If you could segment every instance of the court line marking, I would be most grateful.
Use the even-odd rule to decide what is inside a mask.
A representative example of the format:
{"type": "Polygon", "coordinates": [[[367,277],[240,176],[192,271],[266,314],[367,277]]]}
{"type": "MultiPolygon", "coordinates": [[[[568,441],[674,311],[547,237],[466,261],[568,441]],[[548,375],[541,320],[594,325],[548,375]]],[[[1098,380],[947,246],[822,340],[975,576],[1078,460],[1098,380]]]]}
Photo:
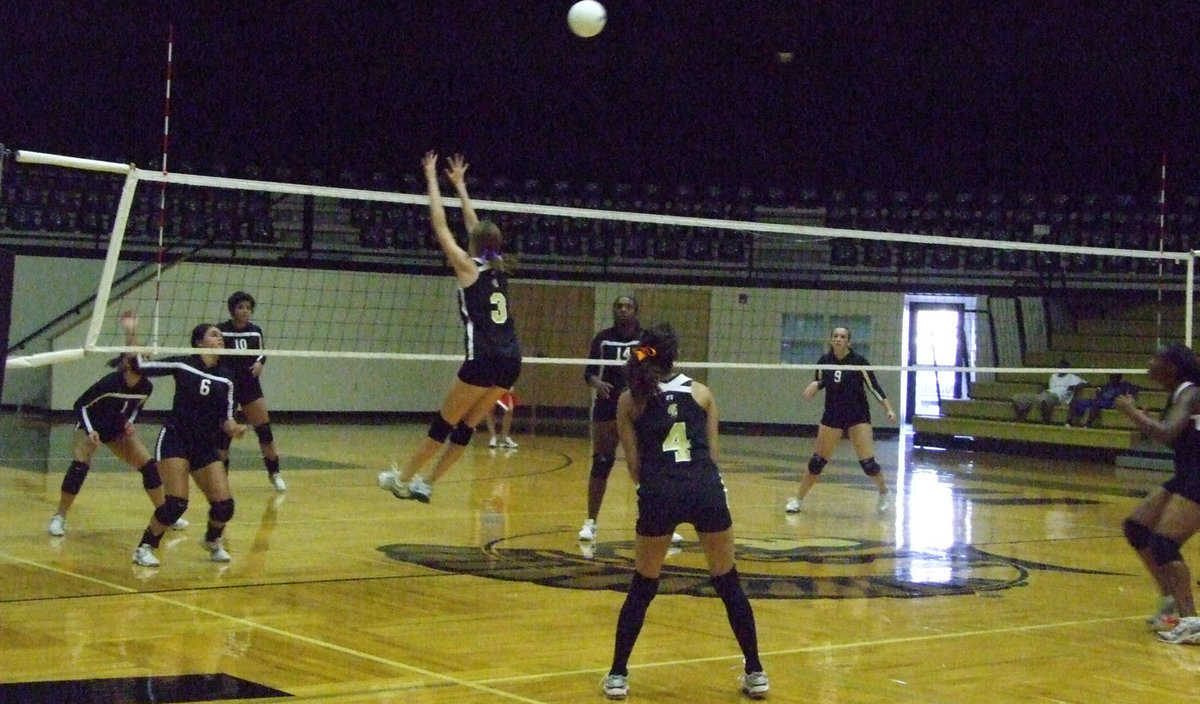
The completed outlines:
{"type": "MultiPolygon", "coordinates": [[[[299,642],[417,674],[439,681],[529,704],[547,704],[543,701],[496,689],[490,685],[515,683],[585,675],[608,674],[608,668],[586,668],[473,680],[466,680],[324,641],[166,597],[159,593],[143,591],[97,578],[6,554],[0,552],[0,556],[18,563],[94,583],[128,595],[136,595],[299,642]]],[[[928,634],[835,644],[827,644],[759,652],[762,658],[850,650],[859,648],[907,644],[1011,633],[1018,633],[1144,619],[1143,615],[1095,618],[937,634],[928,634]]],[[[669,660],[631,665],[630,670],[646,670],[663,667],[740,660],[741,654],[669,660]]],[[[312,699],[325,699],[359,694],[426,689],[428,685],[373,688],[354,693],[332,693],[305,698],[312,699]]]]}
{"type": "MultiPolygon", "coordinates": [[[[474,682],[411,665],[267,625],[170,598],[154,592],[146,592],[98,578],[20,558],[1,552],[0,557],[28,566],[93,583],[127,595],[135,595],[249,628],[297,641],[314,647],[327,649],[341,654],[388,666],[466,688],[528,704],[548,704],[541,700],[533,699],[491,687],[485,682],[474,682]]],[[[407,686],[394,689],[401,691],[428,688],[424,686],[407,686]]],[[[343,692],[337,696],[349,696],[343,692]]],[[[387,688],[378,691],[392,691],[387,688]]]]}
{"type": "MultiPolygon", "coordinates": [[[[1048,629],[1136,620],[1146,618],[1142,615],[1088,619],[1022,626],[1007,627],[951,633],[888,638],[857,642],[799,647],[760,652],[760,658],[839,651],[870,647],[926,642],[949,639],[1034,631],[1048,629]]],[[[608,668],[587,668],[546,674],[510,676],[478,680],[479,684],[499,684],[556,677],[589,674],[608,674],[608,668]]],[[[740,654],[690,658],[629,665],[630,671],[663,667],[725,661],[739,661],[743,658],[740,654]]]]}

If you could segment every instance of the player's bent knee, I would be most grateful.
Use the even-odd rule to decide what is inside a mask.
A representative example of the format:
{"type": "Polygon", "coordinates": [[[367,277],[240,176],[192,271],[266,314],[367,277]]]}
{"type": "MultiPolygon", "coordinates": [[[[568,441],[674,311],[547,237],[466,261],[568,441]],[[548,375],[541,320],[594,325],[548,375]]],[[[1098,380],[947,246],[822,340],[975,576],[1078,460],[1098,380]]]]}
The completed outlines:
{"type": "Polygon", "coordinates": [[[72,461],[68,468],[63,480],[61,487],[61,491],[65,493],[75,495],[79,493],[90,468],[88,463],[77,461],[72,461]]]}
{"type": "Polygon", "coordinates": [[[810,459],[807,466],[808,472],[815,476],[820,475],[827,464],[828,460],[815,453],[810,459]]]}
{"type": "Polygon", "coordinates": [[[654,579],[643,576],[640,572],[635,572],[629,590],[629,596],[634,599],[642,603],[647,604],[655,598],[659,583],[659,579],[655,578],[654,579]]]}
{"type": "Polygon", "coordinates": [[[865,475],[871,477],[878,475],[882,470],[882,468],[873,456],[864,460],[860,460],[860,464],[865,475]]]}
{"type": "Polygon", "coordinates": [[[1128,544],[1136,550],[1141,550],[1147,548],[1150,544],[1154,534],[1152,530],[1146,526],[1131,519],[1126,519],[1123,523],[1123,528],[1128,544]]]}
{"type": "Polygon", "coordinates": [[[156,461],[150,460],[137,470],[142,476],[143,488],[148,491],[156,489],[162,486],[162,482],[156,461]]]}
{"type": "Polygon", "coordinates": [[[209,518],[213,521],[219,523],[227,523],[234,515],[234,500],[231,498],[212,503],[209,512],[209,518]]]}
{"type": "Polygon", "coordinates": [[[615,455],[604,453],[593,454],[590,475],[591,478],[601,480],[607,480],[615,463],[615,455]]]}
{"type": "Polygon", "coordinates": [[[261,445],[265,445],[273,443],[273,435],[270,423],[268,422],[254,428],[256,434],[261,445]]]}
{"type": "Polygon", "coordinates": [[[1149,548],[1152,560],[1159,566],[1182,560],[1179,543],[1162,534],[1152,533],[1149,548]]]}
{"type": "Polygon", "coordinates": [[[468,446],[474,433],[474,428],[470,427],[464,422],[460,421],[452,430],[449,436],[451,443],[462,446],[468,446]]]}
{"type": "Polygon", "coordinates": [[[439,443],[443,443],[453,430],[453,426],[444,419],[439,412],[431,424],[427,433],[429,438],[439,443]]]}
{"type": "Polygon", "coordinates": [[[184,498],[171,495],[167,495],[163,503],[155,509],[154,517],[157,522],[168,527],[173,525],[183,516],[188,506],[188,500],[184,498]]]}

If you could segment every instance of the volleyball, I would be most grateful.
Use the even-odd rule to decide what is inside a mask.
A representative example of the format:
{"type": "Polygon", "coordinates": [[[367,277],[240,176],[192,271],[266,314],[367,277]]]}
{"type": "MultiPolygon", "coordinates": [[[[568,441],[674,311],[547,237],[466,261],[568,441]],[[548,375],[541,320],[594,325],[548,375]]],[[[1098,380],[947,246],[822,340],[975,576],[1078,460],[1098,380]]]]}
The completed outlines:
{"type": "Polygon", "coordinates": [[[602,4],[594,0],[581,0],[570,7],[568,14],[568,24],[572,32],[579,37],[586,38],[595,36],[604,28],[606,20],[606,11],[602,4]]]}

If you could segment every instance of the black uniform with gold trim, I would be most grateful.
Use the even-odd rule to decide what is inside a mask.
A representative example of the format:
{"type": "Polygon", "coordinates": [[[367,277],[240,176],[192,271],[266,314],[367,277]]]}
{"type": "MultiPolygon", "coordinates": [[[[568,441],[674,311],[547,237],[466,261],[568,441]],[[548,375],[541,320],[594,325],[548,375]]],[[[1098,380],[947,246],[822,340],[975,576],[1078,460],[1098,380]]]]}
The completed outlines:
{"type": "MultiPolygon", "coordinates": [[[[825,390],[824,412],[820,423],[828,427],[843,429],[871,421],[870,408],[866,394],[867,389],[879,402],[887,397],[872,370],[817,369],[814,376],[819,388],[825,390]]],[[[840,361],[832,351],[825,353],[816,363],[823,365],[867,366],[870,362],[852,349],[840,361]]]]}
{"type": "Polygon", "coordinates": [[[680,374],[659,384],[659,393],[647,401],[645,409],[633,422],[637,438],[639,470],[637,534],[649,537],[671,535],[679,523],[691,523],[699,533],[721,532],[732,525],[721,474],[711,455],[707,432],[707,413],[692,396],[692,379],[680,374]]]}
{"type": "Polygon", "coordinates": [[[483,259],[477,257],[472,259],[480,269],[475,283],[458,289],[459,313],[464,325],[465,362],[459,373],[459,378],[467,383],[478,386],[499,386],[511,389],[519,376],[522,356],[514,322],[508,307],[508,279],[506,274],[483,259]]]}

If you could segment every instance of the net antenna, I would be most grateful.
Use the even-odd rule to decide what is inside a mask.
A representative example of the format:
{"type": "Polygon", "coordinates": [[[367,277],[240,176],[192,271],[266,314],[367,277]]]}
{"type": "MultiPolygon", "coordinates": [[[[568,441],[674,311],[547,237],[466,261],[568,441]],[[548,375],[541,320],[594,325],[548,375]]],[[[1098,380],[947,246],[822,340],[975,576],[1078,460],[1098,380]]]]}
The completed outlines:
{"type": "MultiPolygon", "coordinates": [[[[1159,254],[1164,253],[1165,243],[1165,224],[1166,216],[1165,211],[1167,172],[1167,154],[1164,150],[1162,156],[1160,178],[1159,209],[1159,227],[1158,250],[1159,254]]],[[[1157,264],[1158,272],[1157,304],[1156,309],[1156,350],[1162,346],[1162,316],[1164,273],[1164,262],[1160,259],[1157,264]]],[[[1187,343],[1191,345],[1191,336],[1189,331],[1187,343]]]]}
{"type": "Polygon", "coordinates": [[[154,302],[154,311],[150,343],[153,347],[158,345],[160,312],[162,271],[165,247],[164,240],[166,209],[166,192],[168,169],[169,125],[173,56],[173,23],[168,23],[168,30],[166,74],[165,83],[164,114],[162,137],[161,172],[163,179],[160,185],[157,229],[158,247],[156,262],[156,268],[154,302]]]}

